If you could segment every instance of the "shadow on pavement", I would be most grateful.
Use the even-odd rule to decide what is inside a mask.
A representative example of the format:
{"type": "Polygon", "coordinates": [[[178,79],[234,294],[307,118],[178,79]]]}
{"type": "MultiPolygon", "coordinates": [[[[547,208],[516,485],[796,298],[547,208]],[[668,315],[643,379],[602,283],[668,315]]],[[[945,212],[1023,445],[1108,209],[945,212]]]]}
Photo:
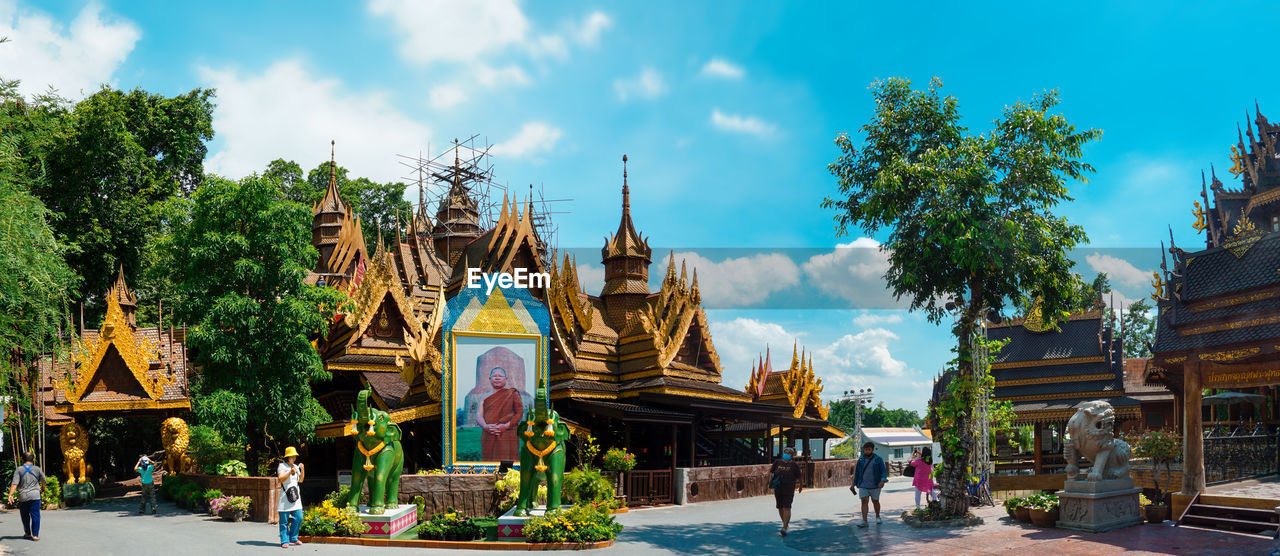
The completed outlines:
{"type": "Polygon", "coordinates": [[[237,541],[236,544],[244,546],[273,547],[278,547],[281,543],[275,542],[241,540],[243,541],[237,541]]]}
{"type": "Polygon", "coordinates": [[[777,553],[782,545],[801,552],[824,552],[847,553],[864,551],[863,546],[846,521],[838,520],[802,520],[793,522],[788,537],[779,537],[780,521],[768,521],[725,524],[701,523],[680,527],[665,525],[634,525],[626,527],[619,539],[628,543],[646,545],[685,554],[695,547],[699,553],[740,554],[760,554],[777,553]]]}

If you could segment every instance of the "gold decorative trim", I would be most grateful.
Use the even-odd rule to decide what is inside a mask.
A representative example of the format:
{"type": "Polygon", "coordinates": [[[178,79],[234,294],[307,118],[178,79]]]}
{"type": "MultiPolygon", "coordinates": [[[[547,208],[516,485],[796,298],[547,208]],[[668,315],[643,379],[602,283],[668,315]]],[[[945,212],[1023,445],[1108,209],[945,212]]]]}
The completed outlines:
{"type": "Polygon", "coordinates": [[[1242,328],[1272,324],[1280,322],[1280,315],[1270,315],[1272,316],[1254,318],[1254,319],[1208,324],[1195,327],[1176,330],[1180,336],[1185,336],[1202,334],[1227,330],[1234,330],[1242,328]]]}
{"type": "Polygon", "coordinates": [[[77,402],[86,392],[87,387],[94,379],[107,353],[113,347],[141,388],[153,402],[164,396],[164,387],[171,383],[171,379],[163,372],[150,375],[151,361],[158,361],[160,357],[156,342],[141,336],[137,336],[120,306],[118,290],[124,287],[122,273],[120,280],[107,293],[107,311],[96,337],[79,342],[72,350],[70,357],[71,368],[57,383],[57,388],[62,390],[66,399],[71,402],[77,402]]]}
{"type": "Polygon", "coordinates": [[[1067,375],[1055,377],[1041,377],[1024,379],[1004,380],[996,380],[995,387],[1017,386],[1040,384],[1063,383],[1110,379],[1115,377],[1115,373],[1098,373],[1087,375],[1067,375]]]}
{"type": "Polygon", "coordinates": [[[345,348],[344,354],[349,355],[361,355],[382,356],[393,357],[397,355],[408,355],[409,352],[407,348],[403,347],[376,348],[370,347],[353,347],[345,348]]]}
{"type": "Polygon", "coordinates": [[[613,394],[598,392],[587,392],[575,390],[568,390],[566,391],[560,391],[556,392],[551,395],[551,399],[563,399],[567,398],[580,399],[593,399],[616,400],[617,396],[613,394]]]}
{"type": "Polygon", "coordinates": [[[1083,363],[1104,362],[1105,358],[1101,355],[1097,356],[1089,356],[1065,358],[1045,359],[1027,361],[994,363],[990,366],[992,370],[1049,366],[1065,365],[1083,363]]]}
{"type": "Polygon", "coordinates": [[[1187,359],[1187,356],[1183,356],[1171,357],[1163,359],[1161,363],[1168,364],[1181,363],[1187,359]]]}
{"type": "Polygon", "coordinates": [[[59,413],[68,414],[101,411],[129,410],[166,409],[190,409],[190,403],[188,399],[159,401],[155,400],[138,400],[103,402],[80,402],[55,404],[55,408],[59,413]]]}
{"type": "Polygon", "coordinates": [[[1262,349],[1258,347],[1251,347],[1204,354],[1199,354],[1198,358],[1203,361],[1228,362],[1252,356],[1258,354],[1262,349]]]}
{"type": "Polygon", "coordinates": [[[430,417],[437,417],[441,416],[441,403],[434,403],[388,412],[389,418],[396,423],[400,423],[430,417]]]}
{"type": "Polygon", "coordinates": [[[642,371],[635,371],[621,374],[619,381],[627,381],[659,376],[696,380],[701,380],[705,378],[705,373],[698,373],[668,368],[664,369],[653,369],[642,371]]]}
{"type": "Polygon", "coordinates": [[[1025,395],[1009,397],[994,397],[991,399],[1014,402],[1035,401],[1076,398],[1087,398],[1092,397],[1105,398],[1122,396],[1124,392],[1118,391],[1095,391],[1091,392],[1075,392],[1050,394],[1025,395]]]}
{"type": "Polygon", "coordinates": [[[393,364],[382,365],[347,363],[325,363],[325,369],[329,371],[366,372],[389,372],[399,373],[400,369],[393,364]]]}
{"type": "Polygon", "coordinates": [[[625,356],[620,356],[616,359],[620,362],[633,361],[633,360],[644,359],[660,355],[658,351],[653,349],[629,354],[625,356]]]}
{"type": "MultiPolygon", "coordinates": [[[[1066,409],[1042,410],[1035,410],[1018,413],[1014,420],[1015,424],[1022,422],[1038,422],[1062,420],[1066,420],[1073,416],[1077,410],[1073,408],[1066,409]]],[[[1132,407],[1127,407],[1123,408],[1114,408],[1116,416],[1133,418],[1141,415],[1140,408],[1132,407]]]]}
{"type": "Polygon", "coordinates": [[[1201,312],[1207,310],[1231,306],[1274,298],[1280,295],[1280,289],[1268,289],[1270,290],[1261,291],[1229,298],[1198,302],[1194,303],[1188,303],[1187,308],[1193,312],[1201,312]]]}
{"type": "Polygon", "coordinates": [[[658,387],[631,391],[622,393],[620,397],[625,398],[637,397],[642,393],[648,392],[652,393],[711,399],[732,401],[751,402],[750,398],[744,394],[741,396],[733,396],[719,393],[703,392],[691,389],[664,387],[658,387]]]}

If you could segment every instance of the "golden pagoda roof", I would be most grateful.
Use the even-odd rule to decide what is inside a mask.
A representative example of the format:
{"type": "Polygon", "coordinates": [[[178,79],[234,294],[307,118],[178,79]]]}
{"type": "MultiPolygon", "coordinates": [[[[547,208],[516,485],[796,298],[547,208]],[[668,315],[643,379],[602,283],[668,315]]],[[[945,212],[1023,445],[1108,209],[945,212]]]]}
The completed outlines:
{"type": "Polygon", "coordinates": [[[767,350],[764,358],[754,366],[746,390],[755,401],[789,406],[794,408],[793,417],[800,418],[806,414],[826,420],[830,407],[821,400],[821,394],[823,390],[822,380],[816,376],[811,355],[806,358],[796,345],[793,349],[793,358],[787,370],[773,372],[767,350]]]}
{"type": "Polygon", "coordinates": [[[313,214],[318,214],[322,212],[331,212],[350,213],[349,207],[342,198],[336,182],[336,161],[334,153],[334,142],[331,140],[331,152],[330,175],[329,181],[325,194],[321,200],[313,206],[313,214]]]}
{"type": "Polygon", "coordinates": [[[624,154],[623,210],[618,229],[607,241],[602,250],[602,258],[607,259],[618,257],[630,257],[643,258],[646,262],[650,262],[652,250],[646,241],[636,230],[631,218],[626,165],[627,158],[624,154]]]}

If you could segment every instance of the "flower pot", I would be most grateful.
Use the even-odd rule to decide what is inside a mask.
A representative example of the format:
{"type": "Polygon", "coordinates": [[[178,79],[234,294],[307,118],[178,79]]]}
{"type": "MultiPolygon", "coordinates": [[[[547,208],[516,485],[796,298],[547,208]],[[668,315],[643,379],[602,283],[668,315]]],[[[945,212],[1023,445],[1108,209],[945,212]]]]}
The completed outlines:
{"type": "Polygon", "coordinates": [[[1019,507],[1014,510],[1014,515],[1017,519],[1019,521],[1023,523],[1030,523],[1031,521],[1029,508],[1023,507],[1019,507]]]}
{"type": "Polygon", "coordinates": [[[247,516],[247,512],[243,510],[225,509],[218,513],[222,519],[227,521],[238,522],[243,521],[247,516]]]}
{"type": "Polygon", "coordinates": [[[1162,523],[1167,517],[1167,515],[1170,510],[1169,506],[1159,505],[1149,505],[1144,507],[1145,517],[1149,523],[1162,523]]]}
{"type": "Polygon", "coordinates": [[[1054,510],[1048,511],[1037,509],[1030,509],[1029,513],[1031,522],[1037,526],[1042,527],[1054,527],[1060,516],[1059,510],[1055,508],[1054,510]]]}

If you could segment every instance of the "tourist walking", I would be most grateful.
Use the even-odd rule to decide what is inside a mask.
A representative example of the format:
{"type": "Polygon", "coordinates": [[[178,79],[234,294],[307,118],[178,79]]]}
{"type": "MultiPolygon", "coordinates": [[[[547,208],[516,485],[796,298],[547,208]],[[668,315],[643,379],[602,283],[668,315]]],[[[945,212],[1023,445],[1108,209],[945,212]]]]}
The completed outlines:
{"type": "Polygon", "coordinates": [[[141,500],[138,513],[140,515],[144,514],[149,502],[151,508],[150,513],[156,514],[156,506],[154,482],[154,476],[155,464],[144,454],[135,465],[135,470],[138,474],[140,478],[141,488],[141,500]]]}
{"type": "Polygon", "coordinates": [[[9,499],[13,499],[16,491],[20,518],[24,531],[24,538],[35,541],[39,540],[41,500],[46,487],[45,476],[41,468],[34,464],[34,455],[30,452],[23,452],[23,465],[15,469],[8,495],[9,499]]]}
{"type": "Polygon", "coordinates": [[[277,508],[279,516],[279,528],[281,541],[280,548],[287,548],[291,545],[296,546],[302,545],[298,538],[303,516],[303,506],[300,494],[299,485],[305,478],[305,470],[303,464],[296,462],[298,453],[295,447],[290,446],[286,448],[283,459],[277,468],[278,479],[282,489],[277,508]]]}
{"type": "Polygon", "coordinates": [[[862,518],[862,522],[857,526],[861,528],[868,527],[868,500],[874,504],[877,524],[882,523],[882,519],[880,515],[881,505],[879,501],[881,490],[887,481],[887,471],[884,461],[874,453],[874,444],[868,440],[863,446],[863,456],[856,462],[853,483],[850,489],[860,497],[862,518]]]}
{"type": "Polygon", "coordinates": [[[791,516],[791,509],[794,496],[797,490],[803,492],[803,473],[800,467],[794,460],[795,449],[787,446],[783,451],[781,458],[774,461],[770,471],[771,475],[770,486],[774,491],[776,505],[782,524],[779,534],[784,537],[787,535],[791,516]]]}
{"type": "Polygon", "coordinates": [[[926,504],[932,500],[936,500],[933,491],[936,486],[931,476],[933,469],[931,451],[931,447],[925,447],[921,453],[918,453],[918,457],[912,460],[909,465],[914,468],[914,472],[912,484],[915,489],[915,504],[918,509],[920,505],[921,492],[925,494],[926,504]]]}

